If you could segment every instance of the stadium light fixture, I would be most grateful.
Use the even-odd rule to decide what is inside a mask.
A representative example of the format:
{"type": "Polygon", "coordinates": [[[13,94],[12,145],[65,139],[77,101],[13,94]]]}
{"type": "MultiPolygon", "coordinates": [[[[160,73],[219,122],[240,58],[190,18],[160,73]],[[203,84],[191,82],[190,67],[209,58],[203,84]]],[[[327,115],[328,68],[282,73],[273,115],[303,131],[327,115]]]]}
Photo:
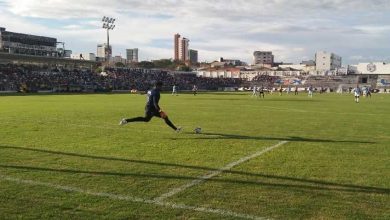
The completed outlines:
{"type": "Polygon", "coordinates": [[[113,30],[115,27],[114,23],[116,20],[116,19],[105,16],[103,16],[102,20],[103,24],[102,28],[107,30],[107,45],[106,56],[106,60],[109,61],[111,52],[110,48],[109,39],[109,30],[113,30]]]}

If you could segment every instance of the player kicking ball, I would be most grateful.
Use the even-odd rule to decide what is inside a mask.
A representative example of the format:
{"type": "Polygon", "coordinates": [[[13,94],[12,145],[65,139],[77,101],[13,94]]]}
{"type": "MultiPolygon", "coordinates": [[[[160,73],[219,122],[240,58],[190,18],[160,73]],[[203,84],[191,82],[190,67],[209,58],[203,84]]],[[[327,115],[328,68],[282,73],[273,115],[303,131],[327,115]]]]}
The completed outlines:
{"type": "Polygon", "coordinates": [[[158,117],[164,119],[164,120],[166,124],[177,132],[179,132],[183,129],[180,127],[176,127],[169,119],[166,113],[162,111],[160,107],[159,108],[160,93],[162,86],[162,82],[156,82],[154,89],[149,93],[148,91],[148,99],[145,108],[145,117],[138,117],[127,119],[122,119],[119,124],[120,125],[124,125],[128,123],[135,122],[149,122],[152,118],[153,117],[158,117]]]}

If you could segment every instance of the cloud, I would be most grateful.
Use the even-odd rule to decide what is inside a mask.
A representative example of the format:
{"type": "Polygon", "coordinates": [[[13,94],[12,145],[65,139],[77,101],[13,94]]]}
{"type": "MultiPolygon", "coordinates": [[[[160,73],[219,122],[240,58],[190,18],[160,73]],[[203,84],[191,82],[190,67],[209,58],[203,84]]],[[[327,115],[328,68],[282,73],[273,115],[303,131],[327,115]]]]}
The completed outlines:
{"type": "Polygon", "coordinates": [[[374,35],[378,35],[389,34],[390,32],[390,25],[384,25],[380,26],[376,25],[363,25],[365,26],[360,26],[354,27],[359,30],[360,30],[365,33],[374,35]]]}
{"type": "Polygon", "coordinates": [[[180,33],[191,40],[190,47],[199,50],[200,60],[214,60],[220,57],[235,58],[251,62],[253,50],[273,50],[277,60],[289,62],[299,62],[303,59],[314,58],[315,50],[326,50],[338,53],[344,57],[346,62],[354,62],[353,55],[364,54],[369,47],[373,56],[381,56],[384,50],[389,50],[388,40],[390,32],[387,22],[390,18],[390,2],[386,0],[298,0],[248,0],[244,1],[230,0],[127,0],[114,0],[98,3],[94,0],[29,0],[6,0],[0,3],[0,18],[8,29],[28,33],[54,36],[66,42],[69,48],[79,51],[92,52],[96,51],[96,44],[105,42],[106,37],[100,21],[103,14],[117,18],[115,30],[110,35],[115,53],[124,55],[126,48],[140,48],[140,58],[153,59],[172,57],[173,34],[180,33]],[[38,19],[45,19],[45,22],[38,22],[38,19]]]}

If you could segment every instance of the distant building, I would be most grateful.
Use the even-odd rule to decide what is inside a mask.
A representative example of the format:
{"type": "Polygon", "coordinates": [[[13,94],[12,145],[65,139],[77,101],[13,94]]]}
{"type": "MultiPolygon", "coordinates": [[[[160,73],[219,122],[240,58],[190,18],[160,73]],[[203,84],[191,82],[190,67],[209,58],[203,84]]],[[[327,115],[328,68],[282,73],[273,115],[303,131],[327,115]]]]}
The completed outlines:
{"type": "Polygon", "coordinates": [[[174,37],[174,60],[179,61],[186,62],[190,61],[189,56],[189,39],[182,37],[178,34],[175,34],[174,37]]]}
{"type": "Polygon", "coordinates": [[[215,61],[211,63],[210,62],[210,67],[215,68],[219,67],[223,67],[226,66],[224,62],[215,61]]]}
{"type": "Polygon", "coordinates": [[[209,68],[197,71],[196,73],[198,77],[213,78],[240,78],[240,71],[242,71],[238,68],[232,67],[225,67],[223,68],[209,68]]]}
{"type": "Polygon", "coordinates": [[[255,77],[260,76],[272,76],[285,77],[283,76],[291,77],[295,77],[303,75],[305,71],[291,68],[272,68],[262,67],[250,69],[241,67],[223,67],[214,67],[202,69],[197,70],[196,73],[198,77],[214,78],[240,78],[245,79],[251,82],[255,77]]]}
{"type": "Polygon", "coordinates": [[[64,50],[64,54],[63,57],[66,58],[70,58],[71,54],[72,54],[72,50],[64,50]]]}
{"type": "Polygon", "coordinates": [[[65,50],[62,48],[57,48],[58,56],[60,57],[67,58],[71,58],[72,52],[72,50],[65,50]]]}
{"type": "Polygon", "coordinates": [[[57,46],[57,39],[55,38],[33,35],[25,34],[6,31],[6,29],[0,26],[0,51],[9,53],[13,54],[17,54],[37,56],[58,57],[57,46]]]}
{"type": "Polygon", "coordinates": [[[126,52],[126,57],[128,62],[137,63],[138,63],[138,48],[133,48],[135,49],[127,49],[126,52]]]}
{"type": "Polygon", "coordinates": [[[310,66],[315,66],[316,64],[317,63],[313,60],[309,60],[307,61],[303,61],[299,64],[303,65],[310,66]]]}
{"type": "Polygon", "coordinates": [[[360,64],[356,65],[357,69],[357,73],[362,74],[371,74],[386,75],[390,75],[390,64],[389,64],[382,62],[374,62],[372,63],[358,63],[360,64]]]}
{"type": "Polygon", "coordinates": [[[72,59],[81,60],[96,61],[96,55],[93,53],[78,53],[74,54],[71,54],[70,58],[72,59]]]}
{"type": "Polygon", "coordinates": [[[107,56],[110,57],[112,56],[112,46],[110,45],[108,49],[108,45],[105,43],[103,44],[98,44],[97,47],[97,52],[96,56],[100,58],[106,58],[107,56]]]}
{"type": "Polygon", "coordinates": [[[127,62],[128,61],[120,56],[115,56],[111,58],[110,62],[115,63],[113,64],[117,63],[121,63],[126,64],[127,62]]]}
{"type": "Polygon", "coordinates": [[[333,53],[329,53],[324,51],[320,51],[315,54],[316,69],[318,71],[324,71],[335,70],[342,67],[342,58],[339,56],[333,53]]]}
{"type": "Polygon", "coordinates": [[[179,58],[180,60],[185,62],[189,60],[189,39],[185,38],[183,38],[182,37],[181,42],[179,46],[179,58]]]}
{"type": "Polygon", "coordinates": [[[255,65],[260,64],[267,64],[272,66],[274,62],[274,56],[271,51],[255,51],[253,54],[254,63],[255,65]]]}
{"type": "Polygon", "coordinates": [[[302,64],[287,64],[279,65],[279,67],[283,69],[287,69],[288,68],[302,71],[307,73],[311,73],[315,71],[315,65],[311,65],[300,63],[302,64]]]}
{"type": "Polygon", "coordinates": [[[175,34],[174,37],[174,60],[179,60],[179,50],[180,36],[179,34],[175,34]]]}
{"type": "Polygon", "coordinates": [[[189,59],[191,64],[197,64],[198,62],[198,51],[196,50],[191,50],[193,49],[189,50],[189,59]]]}
{"type": "Polygon", "coordinates": [[[225,64],[225,65],[238,66],[245,66],[246,64],[246,63],[239,60],[233,59],[224,59],[222,56],[219,60],[219,62],[225,64]]]}

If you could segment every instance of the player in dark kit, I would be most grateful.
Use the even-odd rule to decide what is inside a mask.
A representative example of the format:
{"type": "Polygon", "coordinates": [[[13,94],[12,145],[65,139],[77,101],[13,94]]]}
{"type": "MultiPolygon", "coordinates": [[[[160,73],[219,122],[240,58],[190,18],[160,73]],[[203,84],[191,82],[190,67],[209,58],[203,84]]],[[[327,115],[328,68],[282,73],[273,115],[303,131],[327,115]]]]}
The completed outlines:
{"type": "Polygon", "coordinates": [[[162,83],[161,82],[157,82],[154,89],[150,92],[148,92],[148,100],[145,107],[145,117],[138,117],[127,119],[122,119],[119,124],[120,125],[124,125],[128,123],[135,122],[149,122],[152,118],[153,117],[158,117],[164,119],[165,123],[177,132],[180,132],[182,128],[180,127],[176,127],[169,119],[165,112],[162,111],[158,104],[160,99],[160,92],[162,87],[162,83]]]}
{"type": "Polygon", "coordinates": [[[264,88],[262,85],[259,89],[259,98],[261,98],[261,95],[264,99],[264,88]]]}

